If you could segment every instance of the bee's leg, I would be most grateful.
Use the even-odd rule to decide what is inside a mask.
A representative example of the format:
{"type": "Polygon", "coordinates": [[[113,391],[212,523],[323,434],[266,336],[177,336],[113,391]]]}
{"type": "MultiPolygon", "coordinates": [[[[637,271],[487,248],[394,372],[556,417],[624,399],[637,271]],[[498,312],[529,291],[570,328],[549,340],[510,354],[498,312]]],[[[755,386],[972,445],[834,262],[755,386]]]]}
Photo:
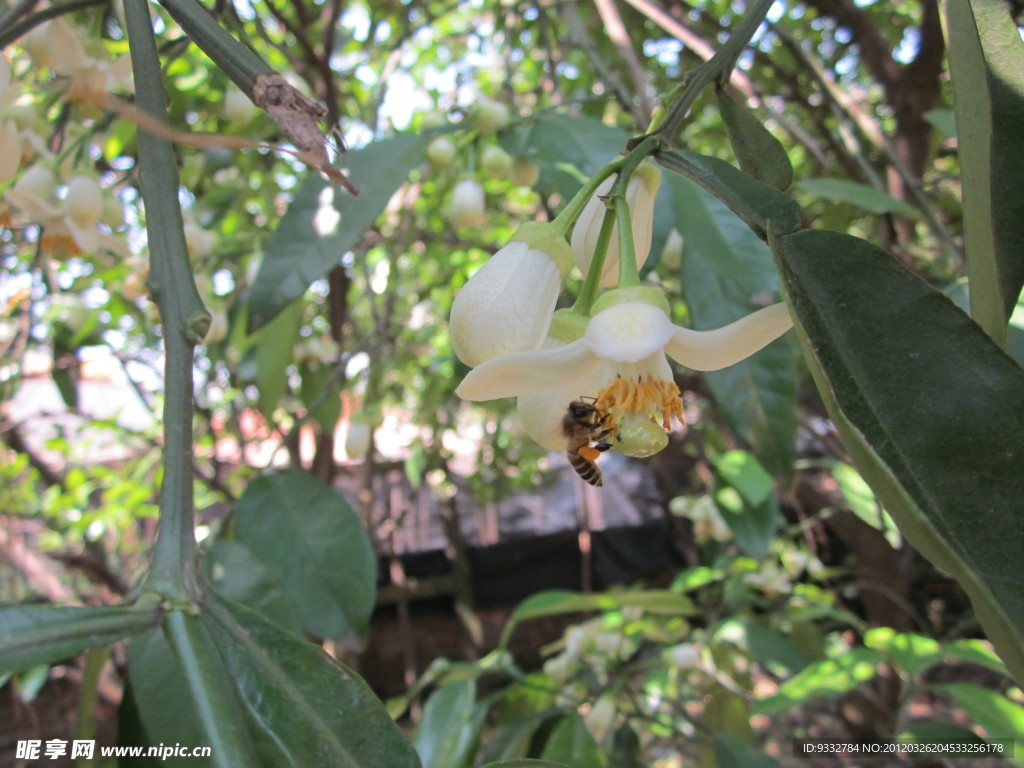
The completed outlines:
{"type": "Polygon", "coordinates": [[[612,444],[604,442],[599,442],[593,446],[593,449],[599,452],[603,452],[608,450],[612,448],[612,444]]]}

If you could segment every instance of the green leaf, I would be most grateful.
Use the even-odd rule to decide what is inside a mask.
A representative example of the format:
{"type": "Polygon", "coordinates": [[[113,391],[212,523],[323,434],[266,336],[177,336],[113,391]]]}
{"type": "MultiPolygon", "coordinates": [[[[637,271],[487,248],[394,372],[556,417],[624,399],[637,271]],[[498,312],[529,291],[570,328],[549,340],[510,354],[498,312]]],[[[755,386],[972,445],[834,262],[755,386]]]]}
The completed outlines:
{"type": "Polygon", "coordinates": [[[741,170],[758,180],[779,190],[787,190],[793,181],[793,169],[785,149],[778,140],[746,106],[727,95],[724,88],[716,87],[715,92],[720,115],[741,170]]]}
{"type": "Polygon", "coordinates": [[[545,760],[525,759],[515,759],[488,763],[481,768],[572,768],[564,763],[556,763],[545,760]]]}
{"type": "Polygon", "coordinates": [[[853,648],[838,657],[813,663],[794,676],[781,684],[777,694],[758,701],[753,708],[753,713],[769,715],[790,710],[810,700],[820,698],[833,698],[854,688],[875,676],[877,665],[883,661],[883,656],[871,648],[853,648]]]}
{"type": "Polygon", "coordinates": [[[837,462],[832,469],[832,475],[839,488],[840,492],[854,514],[863,521],[883,534],[890,545],[896,550],[902,546],[902,537],[896,523],[877,501],[874,493],[855,468],[842,462],[837,462]]]}
{"type": "Polygon", "coordinates": [[[339,395],[341,387],[341,379],[330,366],[322,363],[313,366],[308,363],[301,368],[301,385],[300,394],[304,404],[312,417],[325,433],[333,433],[341,411],[341,401],[339,395]]]}
{"type": "Polygon", "coordinates": [[[246,607],[211,598],[202,619],[221,656],[225,668],[243,708],[250,733],[260,740],[261,761],[235,765],[328,766],[335,768],[362,768],[366,766],[387,766],[391,768],[420,768],[416,752],[386,711],[379,699],[354,672],[324,653],[322,649],[275,626],[246,607]]]}
{"type": "Polygon", "coordinates": [[[909,633],[898,633],[887,627],[872,628],[864,636],[864,645],[882,652],[898,670],[904,672],[912,678],[928,667],[942,660],[943,656],[940,645],[935,639],[909,633]]]}
{"type": "Polygon", "coordinates": [[[969,729],[954,725],[950,723],[931,720],[926,720],[913,723],[900,732],[897,737],[901,741],[916,743],[924,743],[957,745],[964,744],[986,744],[985,740],[969,729]]]}
{"type": "Polygon", "coordinates": [[[155,625],[159,620],[159,612],[115,607],[28,606],[0,607],[0,676],[44,664],[50,664],[79,654],[93,647],[110,644],[155,625]]]}
{"type": "Polygon", "coordinates": [[[667,614],[692,615],[696,609],[692,601],[686,596],[667,590],[628,590],[617,592],[594,594],[584,594],[567,590],[549,590],[532,595],[517,606],[507,621],[498,648],[505,648],[515,626],[522,620],[544,616],[587,611],[607,611],[630,607],[638,607],[650,612],[667,614]]]}
{"type": "Polygon", "coordinates": [[[718,768],[781,768],[781,764],[766,754],[745,742],[742,738],[732,734],[716,734],[714,738],[714,753],[718,768]]]}
{"type": "Polygon", "coordinates": [[[802,225],[803,213],[799,205],[791,198],[782,192],[753,178],[730,164],[717,158],[698,154],[685,150],[674,150],[661,153],[656,157],[662,165],[681,174],[704,188],[727,206],[761,239],[766,239],[769,226],[776,235],[794,232],[802,225]]]}
{"type": "MultiPolygon", "coordinates": [[[[929,686],[935,690],[940,690],[950,695],[954,702],[965,710],[973,723],[982,727],[989,739],[1013,739],[1018,741],[1024,737],[1024,707],[1010,700],[999,692],[968,683],[951,683],[929,686]]],[[[1011,761],[1018,765],[1024,765],[1024,756],[1019,749],[1015,749],[1011,761]]]]}
{"type": "MultiPolygon", "coordinates": [[[[693,327],[698,330],[708,330],[724,326],[761,308],[765,300],[771,301],[778,288],[778,277],[768,248],[721,202],[685,179],[670,174],[668,181],[671,187],[677,228],[684,237],[681,280],[693,327]]],[[[797,420],[796,385],[797,356],[792,341],[776,341],[751,357],[727,369],[704,374],[717,403],[736,432],[750,444],[759,461],[776,478],[788,477],[795,459],[797,420]]]]}
{"type": "MultiPolygon", "coordinates": [[[[225,768],[241,765],[257,765],[253,740],[242,722],[239,702],[232,687],[235,675],[229,676],[214,645],[213,634],[200,617],[181,610],[173,610],[166,613],[164,619],[164,633],[174,654],[178,674],[186,686],[204,737],[200,743],[210,746],[213,764],[225,768]]],[[[157,693],[163,705],[163,691],[157,693]]]]}
{"type": "Polygon", "coordinates": [[[761,559],[768,552],[775,532],[781,522],[776,499],[772,497],[755,506],[749,505],[735,488],[719,480],[713,491],[714,504],[735,538],[737,544],[743,552],[753,558],[761,559]]]}
{"type": "Polygon", "coordinates": [[[342,256],[353,248],[382,212],[393,194],[408,177],[411,170],[423,162],[426,146],[435,134],[403,134],[375,142],[347,154],[345,159],[349,178],[360,192],[358,196],[353,196],[325,180],[318,174],[310,175],[296,194],[291,204],[267,242],[260,268],[248,299],[252,328],[259,328],[269,322],[287,305],[304,294],[309,285],[341,263],[342,256]]]}
{"type": "Polygon", "coordinates": [[[425,768],[461,768],[471,764],[487,710],[486,705],[476,705],[476,680],[468,679],[443,686],[433,692],[426,702],[422,717],[415,730],[413,743],[425,768]]]}
{"type": "Polygon", "coordinates": [[[983,640],[972,638],[965,638],[943,645],[943,656],[953,660],[977,664],[1009,678],[1010,674],[1002,661],[992,650],[989,643],[983,640]]]}
{"type": "Polygon", "coordinates": [[[370,540],[358,517],[345,500],[328,486],[307,473],[292,470],[261,477],[250,483],[235,507],[236,539],[249,549],[288,598],[305,631],[320,638],[341,638],[353,633],[365,637],[374,602],[376,579],[376,559],[370,540]]]}
{"type": "Polygon", "coordinates": [[[255,344],[256,380],[259,391],[259,406],[263,414],[272,420],[273,413],[287,389],[288,379],[288,368],[291,363],[304,308],[301,302],[296,301],[285,310],[276,315],[272,321],[257,332],[258,339],[255,344]]]}
{"type": "Polygon", "coordinates": [[[885,192],[864,184],[844,179],[832,178],[811,178],[798,181],[796,187],[806,194],[838,202],[847,203],[872,214],[885,214],[890,213],[912,218],[920,216],[920,212],[908,204],[893,197],[885,192]]]}
{"type": "MultiPolygon", "coordinates": [[[[119,715],[124,731],[119,734],[120,743],[126,746],[150,746],[160,744],[174,744],[207,745],[202,726],[195,705],[176,658],[161,628],[156,628],[128,643],[128,682],[119,715]]],[[[196,762],[192,758],[170,757],[165,764],[175,768],[196,762]]],[[[148,766],[148,762],[139,760],[139,764],[148,766]]]]}
{"type": "Polygon", "coordinates": [[[221,596],[243,604],[295,634],[301,634],[302,628],[292,605],[258,558],[246,547],[237,541],[220,539],[203,552],[202,563],[209,585],[221,596]]]}
{"type": "Polygon", "coordinates": [[[957,138],[956,114],[953,110],[947,109],[933,109],[924,113],[922,117],[934,127],[944,137],[953,139],[957,138]]]}
{"type": "Polygon", "coordinates": [[[803,651],[790,640],[777,631],[757,621],[732,618],[724,621],[711,632],[710,641],[714,643],[727,642],[740,648],[746,652],[758,663],[767,666],[773,673],[785,676],[794,674],[806,667],[810,660],[803,651]]]}
{"type": "Polygon", "coordinates": [[[1024,165],[1024,131],[1020,130],[1024,109],[1024,44],[1004,3],[999,0],[947,0],[943,4],[947,50],[952,78],[964,204],[964,236],[970,283],[972,316],[1001,347],[1005,344],[1006,323],[1014,309],[1024,283],[1024,176],[1019,172],[1024,165]]]}
{"type": "Polygon", "coordinates": [[[629,139],[629,135],[620,129],[607,126],[600,120],[587,116],[574,116],[561,113],[549,113],[502,136],[502,145],[510,154],[525,156],[540,166],[543,173],[538,186],[553,185],[565,199],[571,198],[589,176],[613,160],[620,154],[629,139]]]}
{"type": "Polygon", "coordinates": [[[1020,499],[1024,497],[1024,410],[1006,405],[1024,402],[1024,371],[991,342],[984,332],[941,294],[908,272],[887,253],[861,240],[834,232],[806,231],[774,240],[773,247],[798,323],[798,333],[818,388],[857,466],[908,539],[926,557],[956,578],[968,593],[984,630],[1018,681],[1024,681],[1024,582],[1017,543],[1024,539],[1024,518],[1020,514],[1020,499]]]}
{"type": "Polygon", "coordinates": [[[747,504],[754,506],[758,505],[769,499],[774,492],[774,487],[771,477],[761,466],[752,454],[741,450],[733,450],[711,459],[721,478],[742,495],[747,504]]]}
{"type": "Polygon", "coordinates": [[[554,729],[549,738],[541,755],[542,759],[564,764],[573,768],[597,768],[608,765],[607,756],[594,739],[583,720],[577,713],[573,712],[562,719],[554,729]]]}

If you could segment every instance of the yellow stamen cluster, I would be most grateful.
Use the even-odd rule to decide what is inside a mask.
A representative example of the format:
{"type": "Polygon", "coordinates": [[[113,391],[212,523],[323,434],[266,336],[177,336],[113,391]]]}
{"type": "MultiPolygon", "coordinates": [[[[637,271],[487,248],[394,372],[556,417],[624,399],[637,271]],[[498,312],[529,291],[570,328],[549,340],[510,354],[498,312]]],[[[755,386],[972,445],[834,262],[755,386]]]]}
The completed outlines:
{"type": "Polygon", "coordinates": [[[40,251],[47,256],[58,259],[63,259],[68,257],[81,255],[85,252],[68,233],[60,227],[44,229],[40,242],[40,251]]]}
{"type": "Polygon", "coordinates": [[[652,416],[652,421],[657,421],[655,416],[660,415],[662,428],[670,430],[672,417],[683,420],[682,403],[678,386],[673,382],[652,377],[639,378],[635,380],[617,377],[599,392],[595,405],[600,413],[612,415],[614,423],[618,421],[617,417],[629,413],[645,413],[652,416]]]}

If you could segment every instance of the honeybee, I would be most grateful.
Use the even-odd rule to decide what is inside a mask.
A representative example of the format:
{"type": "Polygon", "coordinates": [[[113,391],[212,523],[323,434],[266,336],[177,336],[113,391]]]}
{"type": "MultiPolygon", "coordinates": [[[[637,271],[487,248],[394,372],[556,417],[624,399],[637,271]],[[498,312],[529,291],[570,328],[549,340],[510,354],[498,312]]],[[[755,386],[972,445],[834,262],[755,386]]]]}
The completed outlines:
{"type": "Polygon", "coordinates": [[[611,444],[603,441],[613,430],[605,425],[605,418],[597,408],[594,402],[587,402],[593,398],[581,398],[570,403],[562,422],[563,432],[567,440],[567,458],[573,468],[582,479],[593,486],[602,486],[602,472],[595,462],[601,453],[611,448],[611,444]]]}

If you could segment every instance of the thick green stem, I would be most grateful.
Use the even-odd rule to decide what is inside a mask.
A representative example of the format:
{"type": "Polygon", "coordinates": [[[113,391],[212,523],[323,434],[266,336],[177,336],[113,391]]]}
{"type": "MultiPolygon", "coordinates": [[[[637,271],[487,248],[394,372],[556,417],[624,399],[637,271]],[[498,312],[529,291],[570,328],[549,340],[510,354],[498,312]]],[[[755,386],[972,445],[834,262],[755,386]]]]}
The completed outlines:
{"type": "Polygon", "coordinates": [[[593,175],[563,208],[551,223],[561,232],[564,236],[582,212],[588,202],[606,178],[619,170],[627,160],[628,156],[620,156],[593,175]]]}
{"type": "Polygon", "coordinates": [[[675,88],[664,101],[667,115],[655,132],[663,141],[666,149],[670,148],[674,138],[697,98],[706,85],[726,76],[733,68],[737,59],[757,31],[775,0],[756,0],[751,8],[744,16],[722,48],[710,59],[688,75],[681,93],[675,88]]]}
{"type": "MultiPolygon", "coordinates": [[[[161,315],[165,348],[164,467],[160,496],[160,519],[158,535],[146,588],[177,602],[198,596],[195,574],[195,550],[193,494],[193,388],[192,369],[194,344],[201,340],[211,320],[200,299],[193,280],[183,232],[183,223],[178,201],[179,180],[174,150],[164,138],[139,130],[139,164],[143,199],[145,206],[151,265],[149,285],[161,315]]],[[[160,121],[167,123],[160,63],[146,0],[124,0],[138,108],[160,121]]]]}
{"type": "Polygon", "coordinates": [[[618,229],[619,261],[619,288],[632,287],[640,284],[632,227],[632,216],[624,194],[612,198],[618,229]]]}
{"type": "Polygon", "coordinates": [[[604,267],[607,252],[615,222],[613,212],[610,208],[605,212],[595,248],[595,252],[583,285],[570,311],[574,313],[589,317],[594,302],[600,289],[600,282],[604,267]]]}

